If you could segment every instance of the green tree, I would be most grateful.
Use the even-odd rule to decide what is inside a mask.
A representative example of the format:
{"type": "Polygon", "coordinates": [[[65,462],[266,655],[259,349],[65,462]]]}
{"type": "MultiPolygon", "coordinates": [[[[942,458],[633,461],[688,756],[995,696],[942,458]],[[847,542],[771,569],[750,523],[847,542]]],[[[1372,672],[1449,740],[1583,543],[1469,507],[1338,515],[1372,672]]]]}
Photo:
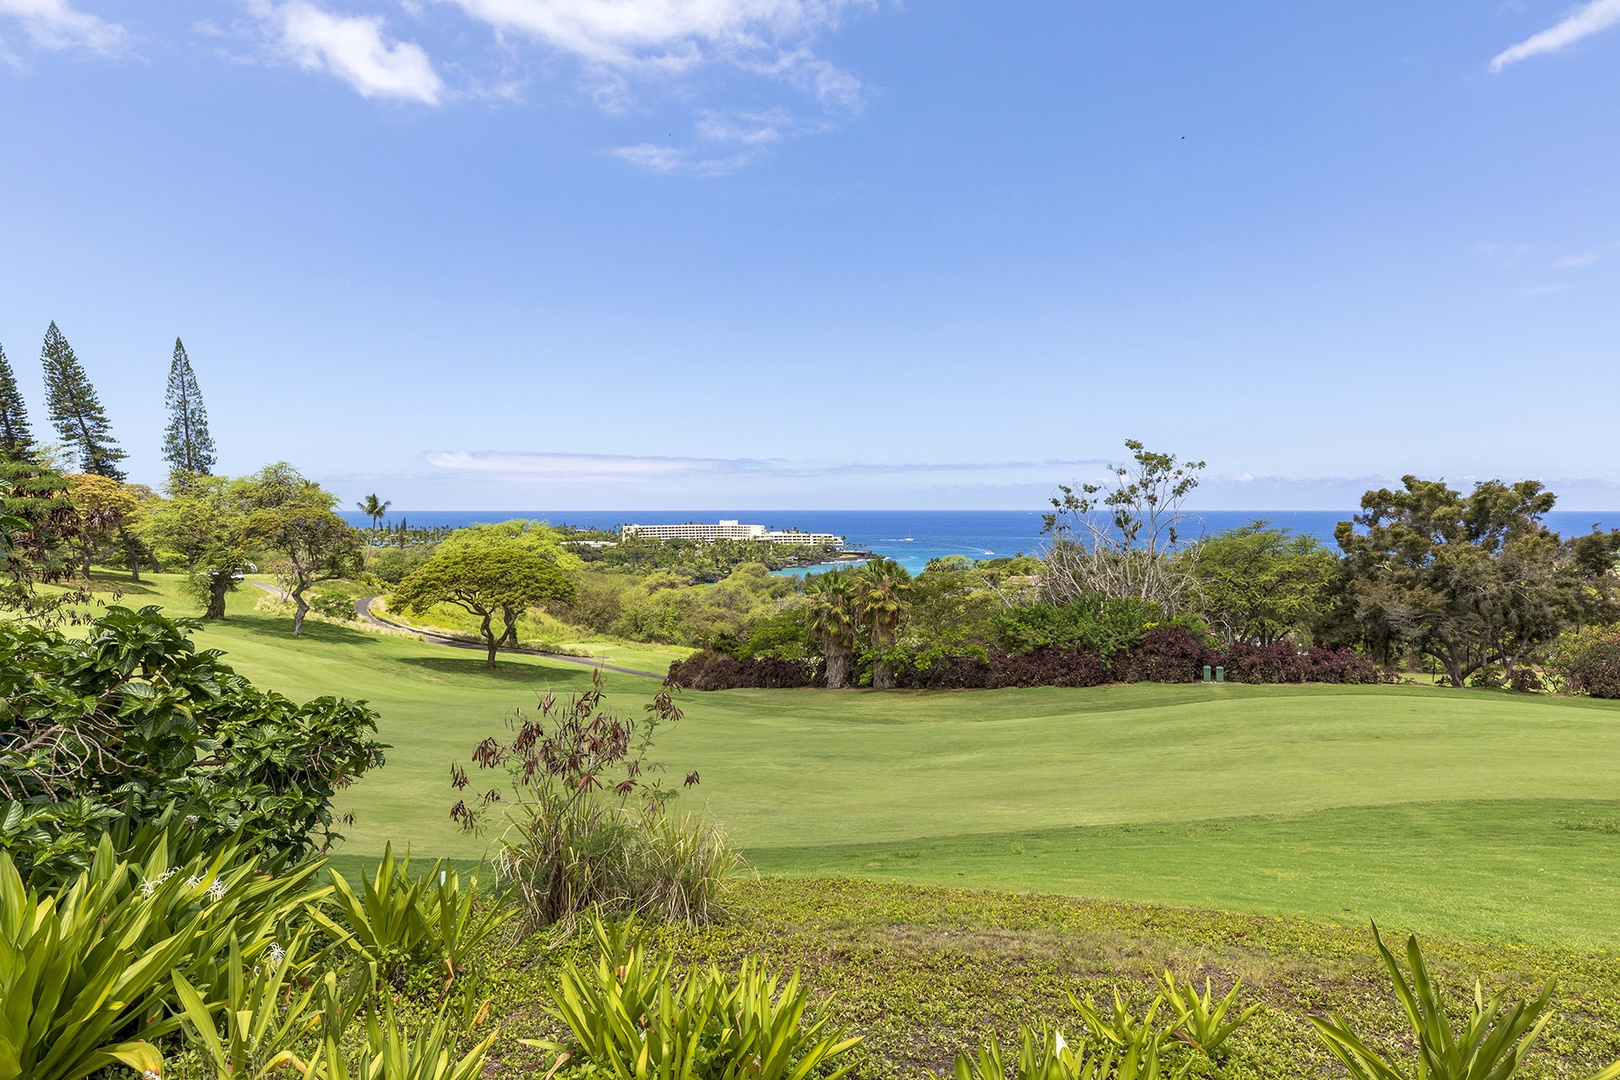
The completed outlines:
{"type": "Polygon", "coordinates": [[[520,610],[544,601],[569,599],[575,590],[572,581],[556,564],[520,547],[505,544],[495,546],[442,548],[425,564],[405,578],[389,596],[390,607],[405,613],[426,611],[437,603],[450,603],[481,619],[480,633],[487,648],[486,666],[494,668],[500,640],[492,621],[505,608],[520,610]]]}
{"type": "Polygon", "coordinates": [[[62,473],[42,462],[0,455],[0,516],[7,522],[0,532],[0,607],[20,619],[46,625],[89,621],[84,609],[93,599],[86,587],[69,585],[77,561],[75,555],[80,539],[80,518],[70,496],[70,482],[62,473]],[[35,587],[41,584],[65,586],[42,593],[35,587]]]}
{"type": "Polygon", "coordinates": [[[31,451],[33,440],[25,403],[16,382],[14,372],[2,348],[0,348],[0,455],[11,457],[25,456],[31,451]]]}
{"type": "MultiPolygon", "coordinates": [[[[115,541],[127,550],[141,509],[138,496],[125,485],[95,474],[79,473],[66,476],[70,484],[70,497],[79,517],[79,543],[82,575],[89,580],[92,558],[108,544],[115,541]]],[[[139,581],[138,562],[133,562],[135,580],[139,581]]]]}
{"type": "Polygon", "coordinates": [[[1193,558],[1184,553],[1174,559],[1185,521],[1181,506],[1198,484],[1204,461],[1179,461],[1176,456],[1147,450],[1142,442],[1130,438],[1124,443],[1134,459],[1130,465],[1110,464],[1111,479],[1102,484],[1059,485],[1059,495],[1050,500],[1054,511],[1043,516],[1043,531],[1050,539],[1046,559],[1046,590],[1053,603],[1064,604],[1090,592],[1112,599],[1134,599],[1156,604],[1173,617],[1192,584],[1193,558]]]}
{"type": "Polygon", "coordinates": [[[244,503],[239,485],[225,477],[185,475],[184,483],[175,483],[180,474],[172,474],[169,498],[155,503],[143,517],[138,535],[166,561],[182,561],[188,573],[185,589],[204,605],[204,620],[216,620],[225,618],[227,594],[237,588],[237,576],[250,562],[247,522],[249,507],[244,503]]]}
{"type": "Polygon", "coordinates": [[[854,574],[854,607],[859,624],[868,632],[868,644],[874,657],[872,673],[872,686],[877,689],[892,689],[895,684],[894,669],[885,652],[894,642],[905,611],[905,601],[911,585],[910,575],[897,561],[879,557],[864,564],[854,574]]]}
{"type": "Polygon", "coordinates": [[[41,354],[49,415],[64,444],[76,453],[80,470],[122,482],[126,476],[117,463],[127,456],[110,434],[110,426],[100,401],[84,370],[67,341],[52,321],[45,336],[41,354]]]}
{"type": "Polygon", "coordinates": [[[336,497],[297,472],[293,467],[282,461],[232,483],[233,492],[247,513],[243,526],[250,542],[268,549],[275,558],[271,566],[280,586],[294,603],[294,636],[300,636],[309,607],[306,592],[316,584],[349,576],[359,568],[361,553],[360,534],[335,514],[336,497]]]}
{"type": "MultiPolygon", "coordinates": [[[[527,519],[512,519],[501,523],[479,523],[454,530],[440,542],[439,550],[508,545],[530,552],[568,572],[578,571],[583,565],[578,556],[563,546],[561,534],[544,522],[527,519]]],[[[511,605],[503,605],[500,614],[504,625],[500,642],[502,646],[515,647],[519,644],[518,629],[519,610],[511,605]]]]}
{"type": "Polygon", "coordinates": [[[804,587],[806,628],[810,636],[822,645],[824,660],[824,676],[828,689],[839,689],[848,685],[854,652],[857,623],[855,604],[855,584],[852,569],[839,568],[807,576],[804,587]]]}
{"type": "Polygon", "coordinates": [[[1479,483],[1468,497],[1438,481],[1427,481],[1408,475],[1401,490],[1380,489],[1363,495],[1362,513],[1336,527],[1335,537],[1345,555],[1348,593],[1359,619],[1388,625],[1417,652],[1437,661],[1453,686],[1463,686],[1470,676],[1499,664],[1504,666],[1502,680],[1563,628],[1583,604],[1582,592],[1603,583],[1591,581],[1571,545],[1564,545],[1540,520],[1556,501],[1537,481],[1479,483]]]}
{"type": "Polygon", "coordinates": [[[1311,537],[1276,528],[1261,520],[1208,538],[1199,543],[1194,569],[1197,586],[1197,607],[1207,622],[1229,642],[1268,646],[1297,631],[1307,630],[1330,609],[1339,565],[1334,554],[1311,537]]]}
{"type": "Polygon", "coordinates": [[[209,430],[206,412],[196,378],[182,341],[177,336],[167,385],[165,402],[169,420],[164,439],[163,456],[171,470],[183,473],[203,475],[212,473],[216,458],[215,446],[209,430]]]}

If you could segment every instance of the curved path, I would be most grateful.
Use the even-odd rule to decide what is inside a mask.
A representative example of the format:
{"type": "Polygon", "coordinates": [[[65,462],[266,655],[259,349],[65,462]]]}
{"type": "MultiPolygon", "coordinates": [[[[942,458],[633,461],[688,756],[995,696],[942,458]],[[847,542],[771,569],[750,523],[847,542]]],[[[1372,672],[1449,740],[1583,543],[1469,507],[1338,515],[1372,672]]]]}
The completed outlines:
{"type": "MultiPolygon", "coordinates": [[[[372,611],[372,603],[380,597],[370,596],[356,599],[354,603],[355,612],[361,620],[371,625],[409,633],[424,641],[451,647],[484,651],[486,647],[482,642],[470,642],[443,634],[393,621],[372,611]]],[[[540,656],[550,659],[573,663],[610,672],[660,679],[665,678],[662,674],[603,663],[592,658],[552,653],[520,647],[507,647],[500,651],[540,656]]],[[[250,581],[253,585],[284,600],[291,600],[290,594],[277,586],[258,581],[250,581]]]]}

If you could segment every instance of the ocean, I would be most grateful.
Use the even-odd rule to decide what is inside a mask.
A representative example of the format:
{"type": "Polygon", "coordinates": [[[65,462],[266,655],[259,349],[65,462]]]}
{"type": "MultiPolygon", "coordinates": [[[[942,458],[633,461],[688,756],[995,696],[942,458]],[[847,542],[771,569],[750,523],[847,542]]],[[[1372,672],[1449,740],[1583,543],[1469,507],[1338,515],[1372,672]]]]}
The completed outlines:
{"type": "MultiPolygon", "coordinates": [[[[975,559],[1039,553],[1043,544],[1041,511],[841,511],[819,510],[789,511],[710,510],[706,511],[423,511],[392,511],[386,519],[397,524],[402,518],[415,527],[459,526],[526,518],[586,528],[616,529],[621,524],[708,522],[730,519],[784,529],[845,535],[849,546],[893,558],[915,574],[931,559],[958,553],[975,559]]],[[[1349,519],[1355,511],[1204,511],[1190,515],[1185,532],[1191,536],[1217,533],[1259,520],[1314,537],[1331,547],[1336,523],[1349,519]]],[[[1548,526],[1563,536],[1620,527],[1620,511],[1554,511],[1546,516],[1548,526]]],[[[341,515],[355,526],[370,526],[370,519],[354,510],[341,515]]]]}

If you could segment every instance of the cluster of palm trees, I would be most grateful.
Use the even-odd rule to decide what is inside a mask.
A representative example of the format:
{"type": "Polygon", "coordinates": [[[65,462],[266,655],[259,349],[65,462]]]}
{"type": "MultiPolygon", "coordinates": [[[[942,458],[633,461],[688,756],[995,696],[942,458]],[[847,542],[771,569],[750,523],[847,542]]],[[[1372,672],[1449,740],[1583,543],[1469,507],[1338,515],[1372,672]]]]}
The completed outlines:
{"type": "Polygon", "coordinates": [[[872,686],[877,689],[891,689],[896,684],[892,665],[884,657],[884,651],[894,643],[903,614],[905,596],[910,586],[910,574],[896,561],[879,557],[855,568],[842,568],[811,576],[805,586],[807,627],[810,635],[824,647],[826,687],[834,690],[849,685],[858,649],[863,645],[869,648],[873,657],[872,686]]]}

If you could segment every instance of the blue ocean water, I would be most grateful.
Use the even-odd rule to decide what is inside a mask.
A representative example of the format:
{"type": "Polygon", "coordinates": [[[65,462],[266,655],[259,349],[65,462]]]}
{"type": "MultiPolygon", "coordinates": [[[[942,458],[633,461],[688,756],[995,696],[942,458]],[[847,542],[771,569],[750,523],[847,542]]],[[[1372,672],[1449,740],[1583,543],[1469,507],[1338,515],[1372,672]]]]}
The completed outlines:
{"type": "MultiPolygon", "coordinates": [[[[976,559],[1038,553],[1043,545],[1041,511],[937,511],[816,510],[794,511],[426,511],[391,512],[389,520],[420,527],[457,526],[527,518],[580,527],[614,529],[623,524],[713,522],[728,518],[773,528],[844,535],[850,546],[893,558],[915,574],[931,559],[957,553],[976,559]]],[[[1355,511],[1205,511],[1189,516],[1188,535],[1212,534],[1260,520],[1312,536],[1332,547],[1336,523],[1349,519],[1355,511]]],[[[1554,511],[1545,518],[1549,527],[1565,536],[1620,526],[1620,511],[1554,511]]],[[[369,526],[370,520],[353,510],[342,515],[354,525],[369,526]]]]}

